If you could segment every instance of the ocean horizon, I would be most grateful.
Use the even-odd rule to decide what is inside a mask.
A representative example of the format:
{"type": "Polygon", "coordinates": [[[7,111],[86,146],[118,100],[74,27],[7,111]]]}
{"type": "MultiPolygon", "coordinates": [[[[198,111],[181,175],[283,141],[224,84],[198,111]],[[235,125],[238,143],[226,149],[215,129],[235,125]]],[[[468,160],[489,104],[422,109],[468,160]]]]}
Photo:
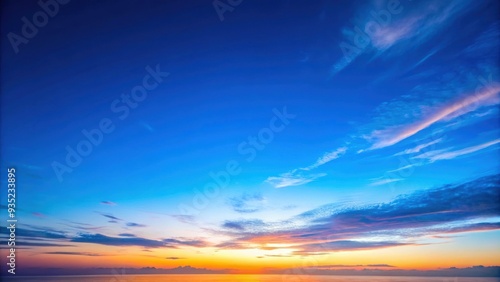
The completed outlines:
{"type": "Polygon", "coordinates": [[[500,277],[426,277],[404,276],[372,276],[312,275],[291,275],[269,274],[196,274],[163,274],[159,275],[155,274],[127,275],[115,274],[117,275],[76,275],[54,276],[22,276],[2,277],[2,281],[33,282],[37,281],[50,282],[72,281],[83,282],[153,282],[162,281],[179,282],[183,281],[206,282],[226,282],[233,281],[256,282],[275,282],[279,281],[286,282],[360,282],[368,281],[379,282],[495,282],[500,281],[500,277]]]}

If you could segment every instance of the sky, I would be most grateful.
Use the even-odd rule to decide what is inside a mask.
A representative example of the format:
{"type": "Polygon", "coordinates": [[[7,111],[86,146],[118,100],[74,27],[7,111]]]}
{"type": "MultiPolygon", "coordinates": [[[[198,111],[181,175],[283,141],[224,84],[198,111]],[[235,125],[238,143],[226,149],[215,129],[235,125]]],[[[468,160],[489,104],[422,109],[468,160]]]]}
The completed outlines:
{"type": "Polygon", "coordinates": [[[2,1],[1,86],[1,260],[4,266],[8,252],[7,169],[15,168],[16,196],[15,200],[17,273],[30,274],[56,268],[67,274],[87,269],[175,269],[189,273],[313,273],[324,271],[417,271],[421,274],[440,269],[479,269],[500,266],[499,106],[500,74],[498,69],[500,38],[499,3],[495,1],[377,1],[128,1],[2,1]]]}

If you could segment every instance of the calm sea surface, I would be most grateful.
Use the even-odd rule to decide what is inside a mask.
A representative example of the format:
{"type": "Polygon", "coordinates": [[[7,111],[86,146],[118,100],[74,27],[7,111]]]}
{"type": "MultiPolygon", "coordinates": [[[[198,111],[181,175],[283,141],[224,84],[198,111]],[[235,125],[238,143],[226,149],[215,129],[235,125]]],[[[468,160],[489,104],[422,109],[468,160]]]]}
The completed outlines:
{"type": "Polygon", "coordinates": [[[201,282],[215,282],[219,281],[226,282],[234,281],[257,282],[327,282],[409,282],[499,282],[499,278],[468,278],[423,277],[391,277],[369,276],[304,276],[282,275],[98,275],[94,276],[60,276],[56,277],[52,276],[42,277],[24,277],[0,278],[4,281],[31,282],[60,282],[64,281],[89,282],[154,282],[161,281],[182,282],[186,281],[201,282]]]}

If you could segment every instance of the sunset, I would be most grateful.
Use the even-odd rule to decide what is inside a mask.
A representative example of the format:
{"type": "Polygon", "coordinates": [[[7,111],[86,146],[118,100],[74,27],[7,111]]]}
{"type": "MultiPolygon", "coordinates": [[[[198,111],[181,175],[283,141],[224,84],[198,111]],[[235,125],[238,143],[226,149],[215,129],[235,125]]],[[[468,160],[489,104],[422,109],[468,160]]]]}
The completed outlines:
{"type": "Polygon", "coordinates": [[[500,2],[492,0],[422,1],[400,0],[334,1],[238,0],[190,1],[2,0],[1,29],[1,160],[0,227],[1,281],[273,281],[487,282],[500,281],[500,133],[499,126],[500,82],[500,2]]]}

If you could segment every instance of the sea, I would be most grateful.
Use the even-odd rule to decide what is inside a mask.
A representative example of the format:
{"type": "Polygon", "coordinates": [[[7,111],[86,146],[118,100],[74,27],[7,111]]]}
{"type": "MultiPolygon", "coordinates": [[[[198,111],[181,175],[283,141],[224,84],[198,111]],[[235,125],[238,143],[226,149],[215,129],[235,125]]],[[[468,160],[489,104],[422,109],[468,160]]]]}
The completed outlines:
{"type": "Polygon", "coordinates": [[[0,277],[1,281],[32,282],[102,282],[158,282],[162,281],[177,282],[231,282],[235,281],[254,282],[499,282],[500,278],[484,278],[462,277],[397,277],[393,276],[389,277],[377,276],[345,276],[295,275],[250,275],[222,274],[200,275],[176,275],[168,274],[166,275],[97,275],[75,276],[50,276],[28,277],[15,276],[11,277],[0,277]]]}

